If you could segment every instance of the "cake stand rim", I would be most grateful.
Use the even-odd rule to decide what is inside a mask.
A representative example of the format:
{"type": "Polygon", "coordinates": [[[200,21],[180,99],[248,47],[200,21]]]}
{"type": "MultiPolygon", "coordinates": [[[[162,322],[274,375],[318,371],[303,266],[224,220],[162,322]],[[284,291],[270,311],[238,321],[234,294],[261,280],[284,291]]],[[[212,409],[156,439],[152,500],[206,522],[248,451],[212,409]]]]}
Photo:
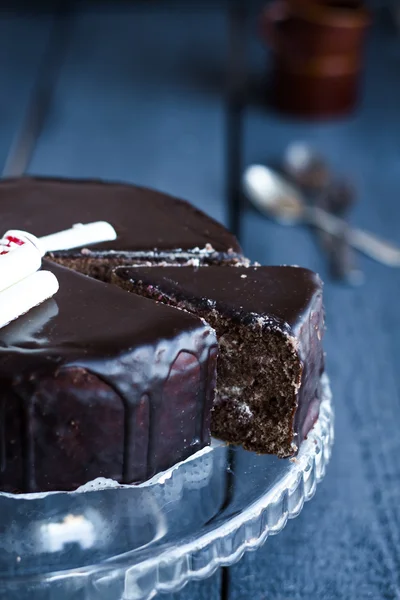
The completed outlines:
{"type": "Polygon", "coordinates": [[[172,593],[178,591],[191,581],[209,578],[220,567],[232,565],[239,561],[245,552],[256,550],[262,546],[270,535],[274,535],[282,531],[289,519],[294,518],[300,513],[305,502],[313,497],[317,484],[323,479],[327,465],[330,459],[334,438],[334,412],[332,404],[332,395],[328,376],[323,373],[321,380],[323,392],[319,416],[307,439],[302,443],[297,457],[290,459],[291,467],[278,483],[237,515],[198,536],[188,536],[183,544],[172,548],[162,548],[154,556],[132,565],[131,559],[135,556],[135,551],[125,553],[97,564],[40,575],[18,577],[19,582],[38,581],[49,584],[72,578],[77,579],[112,580],[119,579],[124,587],[123,600],[150,600],[160,593],[172,593]],[[223,552],[223,546],[220,542],[229,539],[230,551],[223,552]],[[200,555],[202,566],[198,568],[193,568],[200,555]]]}

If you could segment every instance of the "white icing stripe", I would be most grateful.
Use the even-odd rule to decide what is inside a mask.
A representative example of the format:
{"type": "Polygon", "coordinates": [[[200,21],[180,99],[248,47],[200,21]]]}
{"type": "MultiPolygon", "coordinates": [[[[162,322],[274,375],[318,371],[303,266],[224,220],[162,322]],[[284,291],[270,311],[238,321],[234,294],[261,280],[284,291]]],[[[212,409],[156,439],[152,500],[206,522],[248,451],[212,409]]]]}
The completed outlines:
{"type": "Polygon", "coordinates": [[[116,232],[112,225],[104,221],[100,221],[87,224],[76,224],[70,229],[53,234],[41,237],[39,241],[45,252],[65,250],[97,243],[115,240],[117,236],[116,232]]]}
{"type": "MultiPolygon", "coordinates": [[[[8,253],[0,255],[0,292],[38,271],[41,265],[41,253],[32,243],[25,243],[20,246],[16,245],[8,248],[8,252],[5,247],[4,250],[8,253]]],[[[0,320],[3,318],[0,313],[0,320]]]]}
{"type": "Polygon", "coordinates": [[[58,281],[54,274],[48,271],[38,271],[4,290],[0,292],[0,328],[1,328],[51,297],[58,291],[59,287],[58,281]]]}

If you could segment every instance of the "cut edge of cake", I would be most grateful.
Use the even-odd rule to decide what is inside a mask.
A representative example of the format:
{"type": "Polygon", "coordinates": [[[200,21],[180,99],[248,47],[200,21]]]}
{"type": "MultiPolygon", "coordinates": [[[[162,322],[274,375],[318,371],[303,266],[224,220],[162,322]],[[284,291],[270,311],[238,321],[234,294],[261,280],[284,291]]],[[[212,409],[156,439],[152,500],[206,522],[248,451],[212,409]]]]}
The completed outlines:
{"type": "Polygon", "coordinates": [[[89,248],[84,248],[77,251],[61,251],[49,253],[46,258],[56,263],[104,282],[112,282],[112,272],[119,267],[192,266],[196,267],[205,266],[250,266],[250,260],[231,249],[224,252],[214,250],[209,243],[205,248],[195,248],[191,250],[171,249],[171,251],[158,251],[136,252],[128,251],[124,252],[111,250],[106,252],[94,251],[89,248]]]}

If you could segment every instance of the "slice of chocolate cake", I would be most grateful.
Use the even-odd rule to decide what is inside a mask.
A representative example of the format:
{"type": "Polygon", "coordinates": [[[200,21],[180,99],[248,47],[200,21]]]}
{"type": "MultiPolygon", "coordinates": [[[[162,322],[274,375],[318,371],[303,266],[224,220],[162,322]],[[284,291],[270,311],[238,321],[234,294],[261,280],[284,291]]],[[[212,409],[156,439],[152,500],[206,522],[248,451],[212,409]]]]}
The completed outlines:
{"type": "MultiPolygon", "coordinates": [[[[44,260],[44,267],[56,275],[61,287],[55,297],[0,330],[0,490],[11,492],[70,490],[100,476],[127,483],[141,481],[187,457],[210,442],[209,423],[214,394],[217,345],[214,331],[197,317],[123,291],[117,287],[99,282],[44,260]]],[[[30,228],[27,220],[23,225],[30,228]]]]}
{"type": "Polygon", "coordinates": [[[217,437],[234,444],[241,444],[247,449],[263,453],[274,453],[281,457],[293,455],[317,418],[320,400],[320,380],[324,362],[321,341],[324,328],[324,315],[322,301],[322,285],[318,276],[309,270],[293,267],[196,267],[117,268],[112,279],[127,290],[178,307],[202,317],[216,330],[219,342],[219,351],[217,381],[217,396],[212,416],[212,433],[217,437]]]}
{"type": "Polygon", "coordinates": [[[108,221],[117,232],[117,240],[56,253],[51,257],[56,261],[79,271],[107,281],[111,268],[123,264],[156,264],[162,262],[183,264],[194,261],[199,264],[224,264],[244,261],[240,247],[235,237],[220,224],[187,202],[159,192],[126,184],[84,180],[35,178],[26,177],[2,180],[0,184],[0,215],[3,232],[12,229],[25,230],[39,237],[69,228],[76,223],[87,223],[97,221],[108,221]]]}

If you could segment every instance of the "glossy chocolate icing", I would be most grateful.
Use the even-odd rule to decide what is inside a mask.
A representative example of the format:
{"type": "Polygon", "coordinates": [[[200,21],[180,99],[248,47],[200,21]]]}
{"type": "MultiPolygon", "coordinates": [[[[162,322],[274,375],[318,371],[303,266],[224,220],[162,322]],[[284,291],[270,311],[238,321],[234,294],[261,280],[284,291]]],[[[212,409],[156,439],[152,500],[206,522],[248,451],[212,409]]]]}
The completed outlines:
{"type": "Polygon", "coordinates": [[[306,435],[318,416],[320,379],[324,366],[324,359],[321,341],[324,329],[324,312],[322,302],[322,283],[318,275],[304,268],[272,266],[246,267],[210,267],[195,268],[188,267],[138,268],[120,267],[115,272],[115,277],[136,284],[141,283],[146,294],[153,298],[172,304],[179,304],[207,318],[207,311],[213,310],[235,322],[277,331],[292,339],[302,367],[301,380],[297,394],[297,408],[293,422],[294,443],[297,447],[306,435]]]}
{"type": "Polygon", "coordinates": [[[128,280],[139,280],[146,284],[159,288],[162,293],[177,298],[182,298],[199,306],[209,307],[212,301],[219,311],[229,314],[232,318],[252,320],[267,315],[270,323],[297,334],[308,315],[315,299],[322,297],[322,283],[317,274],[305,268],[286,266],[265,266],[222,268],[211,266],[202,268],[188,267],[171,267],[165,266],[160,268],[132,267],[120,267],[114,272],[118,277],[128,280]]]}
{"type": "Polygon", "coordinates": [[[11,229],[22,229],[40,237],[69,227],[78,222],[86,223],[94,221],[105,220],[113,225],[118,236],[115,241],[92,245],[90,251],[122,253],[127,252],[139,252],[142,257],[156,249],[163,252],[179,249],[187,251],[208,248],[207,253],[212,252],[208,245],[218,252],[242,253],[240,247],[235,237],[220,224],[187,202],[150,189],[119,183],[112,183],[100,181],[25,177],[14,179],[5,179],[0,182],[0,205],[1,225],[4,231],[11,229]]]}
{"type": "Polygon", "coordinates": [[[216,352],[216,340],[213,331],[198,318],[94,280],[44,260],[44,267],[56,274],[61,287],[56,296],[0,330],[1,427],[0,432],[0,489],[6,491],[42,491],[54,489],[72,489],[98,476],[111,477],[121,482],[141,481],[185,458],[209,442],[209,415],[213,400],[216,352]]]}

